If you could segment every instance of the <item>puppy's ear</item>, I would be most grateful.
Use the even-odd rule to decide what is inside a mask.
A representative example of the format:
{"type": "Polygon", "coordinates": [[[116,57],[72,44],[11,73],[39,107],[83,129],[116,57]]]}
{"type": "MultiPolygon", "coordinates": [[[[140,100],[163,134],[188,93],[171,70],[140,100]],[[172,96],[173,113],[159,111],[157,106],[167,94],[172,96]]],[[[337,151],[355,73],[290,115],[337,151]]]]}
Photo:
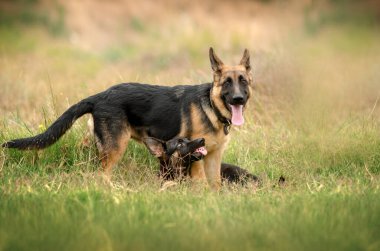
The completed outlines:
{"type": "Polygon", "coordinates": [[[150,137],[148,137],[143,139],[144,144],[146,145],[149,150],[151,154],[158,158],[163,156],[165,150],[164,149],[164,144],[166,143],[158,139],[150,137]]]}
{"type": "Polygon", "coordinates": [[[209,56],[211,64],[212,69],[214,72],[218,72],[220,73],[224,64],[218,57],[215,53],[212,47],[210,47],[209,52],[209,56]]]}
{"type": "Polygon", "coordinates": [[[245,49],[244,52],[243,56],[240,62],[240,66],[241,65],[245,67],[247,72],[249,72],[251,69],[250,61],[250,57],[248,49],[245,49]]]}

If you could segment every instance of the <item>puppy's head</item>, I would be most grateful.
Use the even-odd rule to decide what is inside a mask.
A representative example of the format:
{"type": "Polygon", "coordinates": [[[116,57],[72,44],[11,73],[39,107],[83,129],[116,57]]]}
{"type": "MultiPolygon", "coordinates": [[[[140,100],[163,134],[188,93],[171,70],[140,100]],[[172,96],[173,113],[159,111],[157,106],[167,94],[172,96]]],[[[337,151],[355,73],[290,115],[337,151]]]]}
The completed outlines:
{"type": "Polygon", "coordinates": [[[205,142],[204,138],[200,138],[192,140],[190,140],[187,138],[175,138],[165,142],[155,138],[148,137],[144,139],[144,142],[151,154],[160,159],[169,162],[174,163],[178,163],[182,166],[201,159],[206,155],[207,155],[207,151],[205,147],[205,142]]]}

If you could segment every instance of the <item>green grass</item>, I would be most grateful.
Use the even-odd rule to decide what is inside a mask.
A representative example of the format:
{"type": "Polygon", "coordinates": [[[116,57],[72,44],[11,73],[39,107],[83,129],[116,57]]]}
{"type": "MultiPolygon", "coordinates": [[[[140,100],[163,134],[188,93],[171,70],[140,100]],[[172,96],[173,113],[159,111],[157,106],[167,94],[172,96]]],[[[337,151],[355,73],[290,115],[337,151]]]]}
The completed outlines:
{"type": "MultiPolygon", "coordinates": [[[[374,127],[368,122],[365,127],[354,124],[336,135],[308,135],[296,131],[246,125],[247,131],[256,130],[250,139],[255,143],[245,145],[240,143],[245,141],[247,132],[243,130],[232,131],[233,139],[225,155],[225,161],[238,164],[259,175],[263,180],[263,186],[256,190],[237,186],[224,186],[218,194],[203,188],[194,188],[188,181],[164,191],[160,191],[161,182],[156,176],[158,164],[142,145],[131,143],[122,161],[114,171],[112,184],[105,182],[99,173],[95,147],[81,147],[84,126],[76,127],[50,148],[39,152],[7,150],[3,152],[0,176],[0,250],[127,250],[131,249],[144,250],[253,250],[378,250],[380,246],[378,235],[380,228],[380,181],[379,177],[380,147],[379,126],[374,127]],[[278,187],[276,183],[279,175],[284,175],[288,181],[286,187],[278,187]]],[[[0,140],[29,134],[6,129],[0,140]]]]}
{"type": "Polygon", "coordinates": [[[314,194],[279,192],[268,194],[231,193],[225,192],[219,195],[207,193],[197,195],[187,191],[178,191],[171,193],[154,193],[145,191],[140,193],[112,192],[92,188],[57,194],[50,192],[35,194],[31,193],[9,196],[1,195],[0,216],[2,224],[2,250],[9,250],[137,250],[253,250],[375,250],[379,248],[378,232],[380,203],[377,194],[372,191],[366,191],[356,194],[336,194],[324,193],[314,194]]]}

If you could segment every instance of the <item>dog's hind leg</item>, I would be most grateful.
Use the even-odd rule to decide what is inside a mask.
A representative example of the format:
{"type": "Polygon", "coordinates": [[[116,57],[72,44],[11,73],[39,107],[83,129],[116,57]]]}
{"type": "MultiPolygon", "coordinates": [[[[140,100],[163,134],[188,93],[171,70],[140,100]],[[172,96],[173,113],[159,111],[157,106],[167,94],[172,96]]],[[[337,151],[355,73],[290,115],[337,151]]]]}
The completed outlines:
{"type": "Polygon", "coordinates": [[[115,138],[116,142],[107,142],[105,146],[104,144],[102,147],[102,151],[100,151],[100,155],[102,167],[105,174],[109,176],[111,175],[113,166],[120,160],[124,153],[126,149],[128,142],[130,138],[130,132],[127,130],[125,130],[119,134],[117,138],[115,138]]]}
{"type": "Polygon", "coordinates": [[[82,145],[85,147],[90,147],[94,142],[93,140],[95,135],[94,134],[94,121],[92,116],[91,115],[87,122],[87,131],[85,135],[82,140],[82,145]]]}
{"type": "Polygon", "coordinates": [[[110,176],[112,171],[112,167],[120,160],[124,153],[126,149],[129,140],[131,136],[131,131],[125,119],[98,119],[94,117],[95,133],[96,138],[102,166],[103,170],[106,175],[110,176]]]}

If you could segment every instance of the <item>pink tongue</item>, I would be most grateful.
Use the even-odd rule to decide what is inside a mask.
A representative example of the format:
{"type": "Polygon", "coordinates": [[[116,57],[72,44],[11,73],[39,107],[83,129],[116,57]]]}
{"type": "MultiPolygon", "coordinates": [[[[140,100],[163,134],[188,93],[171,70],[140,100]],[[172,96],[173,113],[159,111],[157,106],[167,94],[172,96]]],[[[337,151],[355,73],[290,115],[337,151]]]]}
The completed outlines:
{"type": "Polygon", "coordinates": [[[233,125],[241,126],[244,122],[243,113],[243,105],[230,105],[232,113],[232,117],[231,121],[233,125]]]}
{"type": "Polygon", "coordinates": [[[203,155],[207,155],[207,151],[205,147],[199,147],[201,148],[197,148],[195,151],[195,152],[199,152],[203,155]]]}

